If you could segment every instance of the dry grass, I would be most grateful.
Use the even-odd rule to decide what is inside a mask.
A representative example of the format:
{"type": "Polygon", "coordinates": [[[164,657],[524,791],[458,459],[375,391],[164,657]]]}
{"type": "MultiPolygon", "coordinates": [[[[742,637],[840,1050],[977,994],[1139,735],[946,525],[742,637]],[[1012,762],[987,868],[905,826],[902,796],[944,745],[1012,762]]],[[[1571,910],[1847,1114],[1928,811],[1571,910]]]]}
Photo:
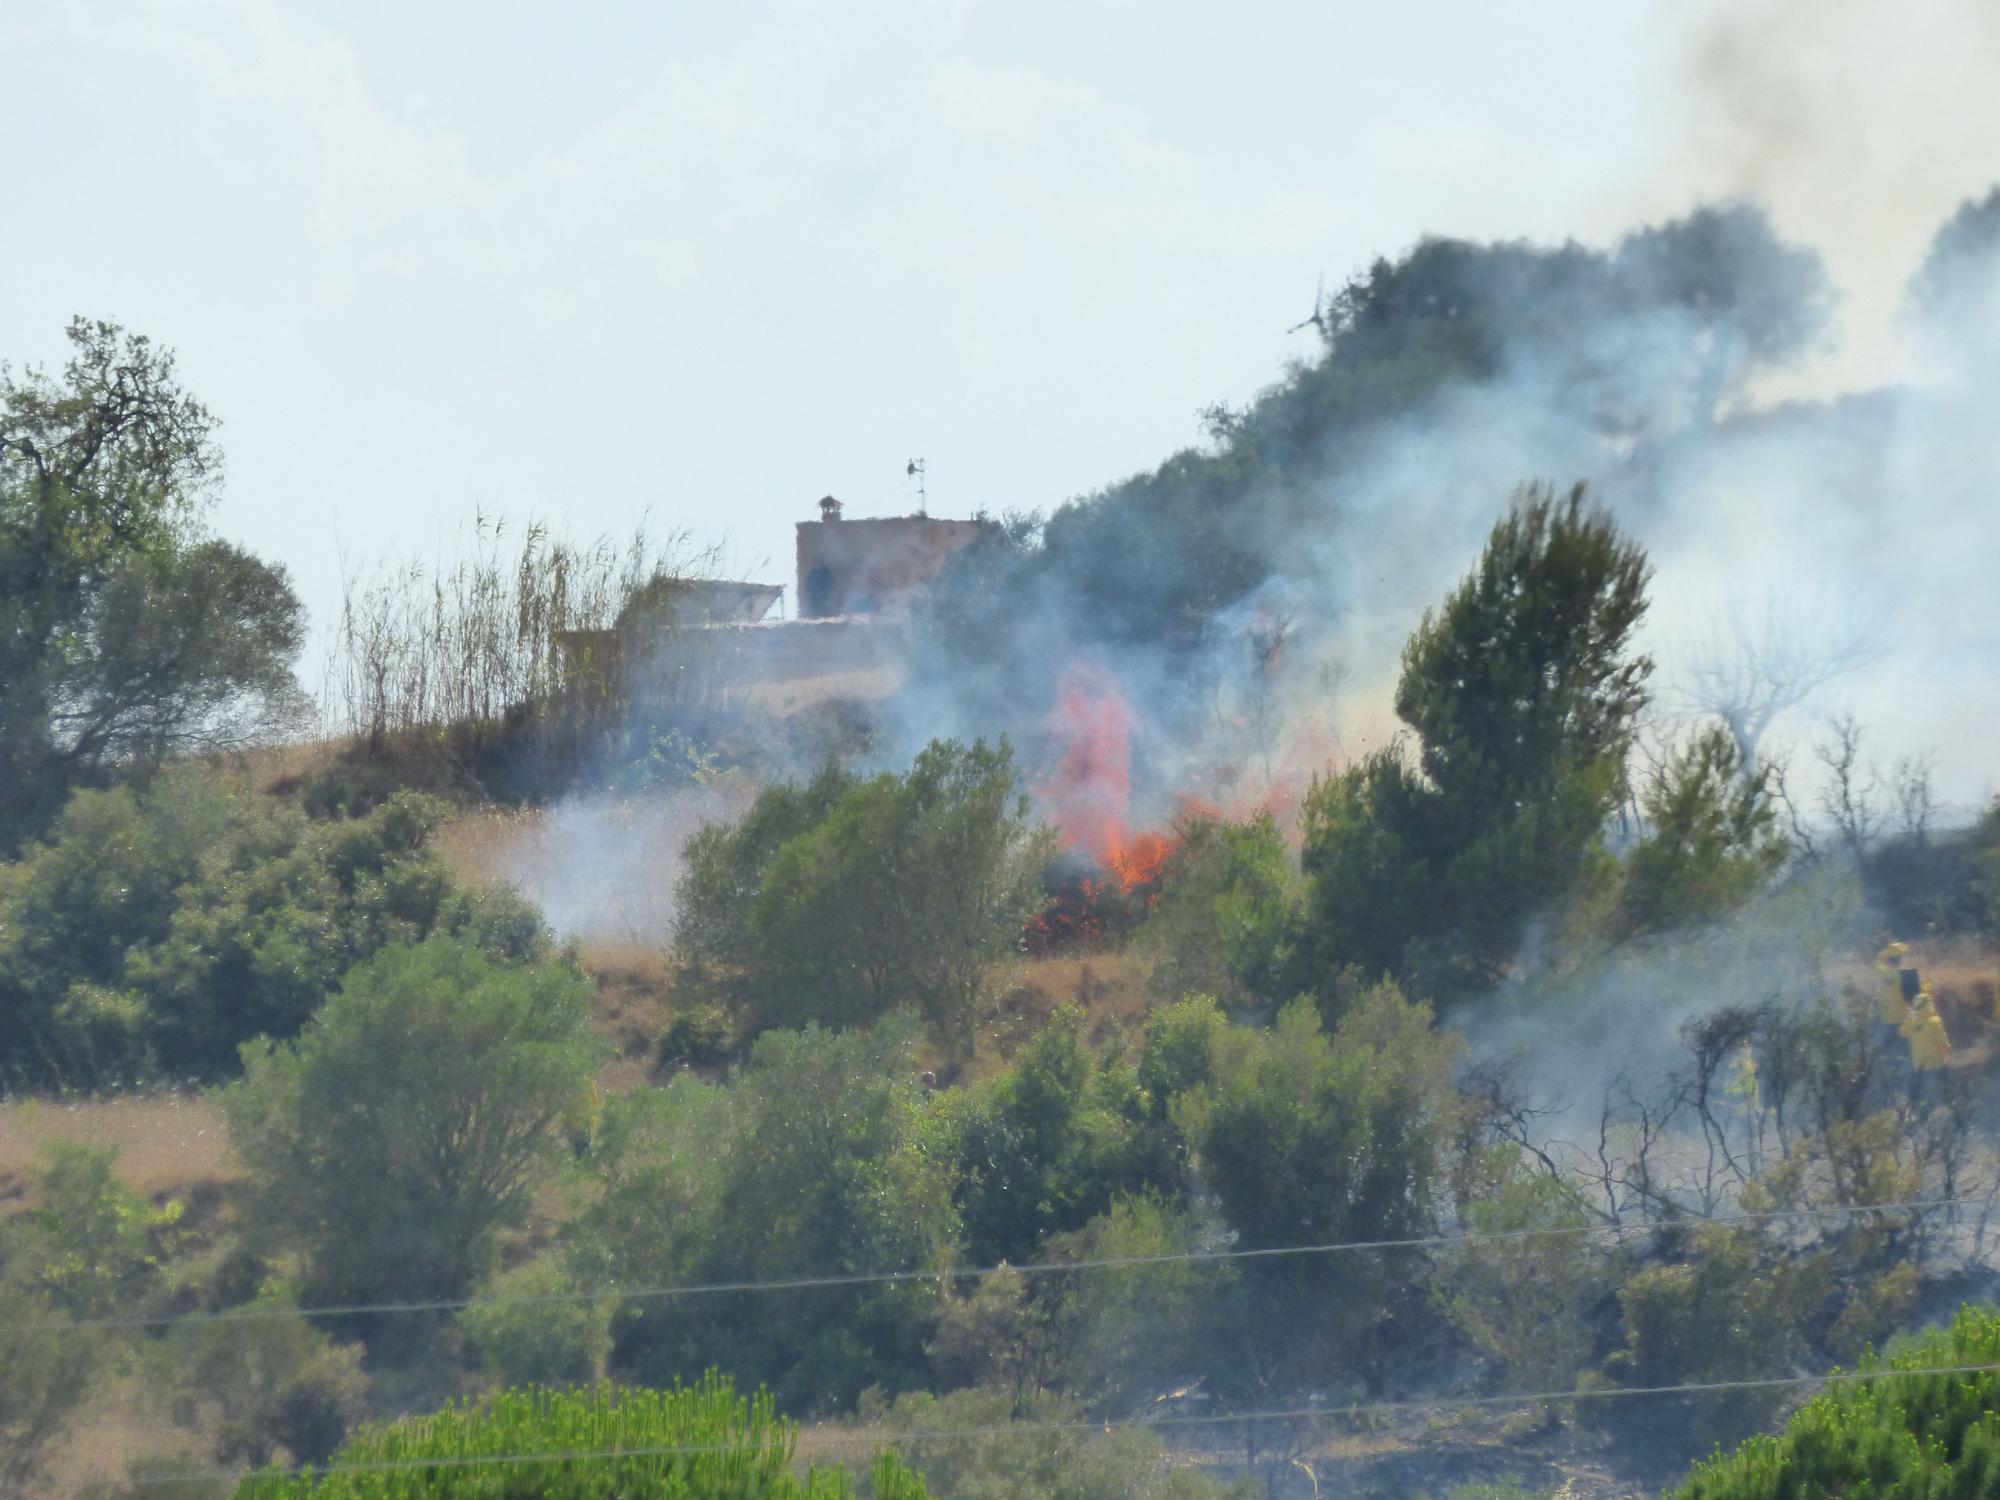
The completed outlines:
{"type": "Polygon", "coordinates": [[[59,1141],[117,1149],[116,1173],[129,1187],[149,1199],[181,1194],[198,1185],[228,1183],[239,1175],[222,1121],[212,1105],[199,1095],[162,1093],[79,1100],[12,1100],[0,1105],[0,1206],[24,1203],[28,1184],[44,1148],[59,1141]]]}
{"type": "Polygon", "coordinates": [[[1136,1031],[1157,1000],[1150,987],[1150,959],[1129,949],[1086,956],[1057,956],[1016,961],[994,975],[990,987],[995,999],[987,1025],[982,1028],[978,1073],[992,1072],[1011,1059],[1059,1007],[1073,1003],[1082,1006],[1087,1016],[1087,1037],[1094,1047],[1102,1047],[1115,1033],[1136,1031]]]}
{"type": "Polygon", "coordinates": [[[546,816],[537,809],[483,808],[450,819],[431,834],[430,847],[458,882],[475,886],[510,885],[523,843],[532,843],[546,816]]]}
{"type": "Polygon", "coordinates": [[[164,1420],[140,1377],[129,1375],[108,1381],[93,1392],[67,1436],[50,1454],[48,1486],[28,1493],[41,1497],[74,1496],[114,1486],[126,1479],[132,1462],[143,1459],[187,1458],[200,1461],[207,1457],[200,1434],[173,1426],[164,1420]]]}
{"type": "Polygon", "coordinates": [[[257,746],[212,756],[205,761],[209,774],[229,789],[265,795],[289,795],[317,773],[333,764],[354,745],[349,737],[313,739],[257,746]]]}
{"type": "Polygon", "coordinates": [[[672,966],[668,955],[654,947],[598,943],[584,949],[584,964],[595,983],[594,1029],[614,1046],[615,1056],[600,1073],[600,1086],[609,1093],[629,1093],[651,1081],[656,1043],[672,1017],[672,966]]]}

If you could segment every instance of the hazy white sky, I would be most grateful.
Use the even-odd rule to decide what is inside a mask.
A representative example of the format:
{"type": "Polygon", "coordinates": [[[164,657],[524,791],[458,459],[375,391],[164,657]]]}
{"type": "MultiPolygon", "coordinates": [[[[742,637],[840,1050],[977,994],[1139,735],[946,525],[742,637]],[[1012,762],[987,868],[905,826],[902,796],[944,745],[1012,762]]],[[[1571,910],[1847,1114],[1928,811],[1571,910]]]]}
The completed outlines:
{"type": "Polygon", "coordinates": [[[1917,184],[1931,223],[1975,188],[1960,159],[1993,150],[1986,105],[1951,116],[1949,89],[1990,90],[1992,0],[1926,0],[1875,9],[1832,0],[1745,0],[1717,11],[1628,0],[1432,0],[1394,5],[1121,3],[545,4],[258,0],[48,4],[0,6],[0,49],[14,131],[0,244],[0,357],[54,360],[71,313],[115,319],[179,348],[187,382],[223,416],[230,477],[216,527],[289,564],[317,614],[334,600],[337,553],[431,555],[475,512],[548,516],[583,534],[627,529],[643,511],[728,542],[735,572],[790,583],[790,526],[831,490],[862,515],[908,509],[905,459],[928,458],[934,512],[1048,506],[1157,461],[1195,437],[1198,407],[1248,397],[1312,344],[1293,334],[1322,272],[1330,283],[1425,232],[1595,238],[1708,193],[1752,186],[1773,196],[1783,226],[1817,234],[1879,219],[1868,183],[1917,184]],[[1871,141],[1869,109],[1945,108],[1920,173],[1892,150],[1842,173],[1814,166],[1815,121],[1830,111],[1871,141]]]}

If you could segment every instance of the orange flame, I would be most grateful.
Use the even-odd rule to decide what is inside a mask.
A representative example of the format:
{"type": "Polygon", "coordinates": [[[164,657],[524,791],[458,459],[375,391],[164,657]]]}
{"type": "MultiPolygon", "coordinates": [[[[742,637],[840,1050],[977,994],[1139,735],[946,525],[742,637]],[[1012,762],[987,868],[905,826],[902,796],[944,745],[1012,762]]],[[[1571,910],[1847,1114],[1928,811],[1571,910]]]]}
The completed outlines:
{"type": "Polygon", "coordinates": [[[1065,847],[1081,848],[1127,892],[1156,883],[1177,841],[1165,833],[1134,831],[1130,825],[1132,715],[1114,680],[1100,669],[1081,662],[1067,669],[1058,692],[1051,728],[1060,752],[1052,781],[1038,788],[1065,847]]]}

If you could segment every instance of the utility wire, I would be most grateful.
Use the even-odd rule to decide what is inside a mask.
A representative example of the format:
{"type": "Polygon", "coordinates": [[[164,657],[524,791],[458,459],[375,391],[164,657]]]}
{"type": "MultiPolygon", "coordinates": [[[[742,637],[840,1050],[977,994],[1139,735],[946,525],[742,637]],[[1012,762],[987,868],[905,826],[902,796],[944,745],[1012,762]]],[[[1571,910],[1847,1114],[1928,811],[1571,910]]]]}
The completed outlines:
{"type": "MultiPolygon", "coordinates": [[[[1866,1383],[1888,1379],[2000,1373],[1999,1363],[1847,1371],[1635,1387],[1583,1388],[1289,1408],[1100,1421],[1038,1421],[949,1428],[916,1429],[891,1434],[815,1429],[813,1445],[891,1448],[970,1439],[1224,1426],[1260,1421],[1344,1419],[1580,1401],[1611,1400],[1803,1388],[1809,1386],[1866,1383]]],[[[614,1459],[691,1456],[736,1451],[737,1444],[673,1445],[366,1461],[258,1472],[275,1477],[366,1473],[614,1459]]],[[[157,1476],[151,1483],[217,1483],[244,1480],[243,1472],[217,1470],[157,1476]]]]}
{"type": "Polygon", "coordinates": [[[1694,1216],[1614,1224],[1600,1223],[1257,1248],[1229,1248],[996,1265],[823,1274],[774,1279],[719,1281],[627,1289],[612,1286],[503,1299],[491,1297],[361,1303],[305,1308],[253,1306],[177,1316],[111,1317],[15,1325],[42,1333],[78,1329],[143,1329],[194,1324],[253,1322],[299,1316],[320,1319],[354,1316],[387,1316],[463,1310],[504,1300],[511,1306],[566,1304],[608,1298],[629,1302],[683,1297],[983,1278],[1005,1269],[1024,1276],[1174,1264],[1213,1263],[1364,1252],[1448,1248],[1459,1245],[1584,1236],[1644,1234],[1674,1228],[1739,1225],[1780,1220],[1850,1217],[1865,1214],[1924,1211],[1987,1204],[1986,1198],[1956,1198],[1784,1209],[1705,1217],[1694,1216]]]}

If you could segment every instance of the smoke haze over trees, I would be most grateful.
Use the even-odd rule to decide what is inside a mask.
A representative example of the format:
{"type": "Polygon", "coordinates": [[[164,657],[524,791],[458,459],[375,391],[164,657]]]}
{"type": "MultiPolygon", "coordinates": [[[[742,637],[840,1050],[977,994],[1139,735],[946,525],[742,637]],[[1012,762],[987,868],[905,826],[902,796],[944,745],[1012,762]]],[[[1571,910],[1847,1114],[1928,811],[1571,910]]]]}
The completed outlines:
{"type": "MultiPolygon", "coordinates": [[[[1208,444],[1050,513],[1039,528],[1017,522],[963,556],[932,607],[936,643],[904,708],[913,734],[1008,727],[1033,760],[1064,663],[1085,656],[1113,675],[1141,711],[1146,790],[1246,791],[1241,765],[1263,761],[1312,714],[1331,715],[1349,753],[1383,737],[1388,678],[1403,635],[1470,557],[1516,481],[1583,482],[1656,560],[1656,619],[1643,642],[1674,677],[1698,654],[1690,637],[1726,608],[1754,620],[1774,585],[1749,559],[1781,548],[1813,609],[1792,623],[1806,638],[1866,635],[1840,691],[1881,704],[1893,680],[1911,747],[1970,732],[1939,699],[1994,649],[2000,626],[1966,550],[1990,545],[1987,435],[1969,414],[1988,375],[1947,363],[1942,382],[1763,409],[1758,384],[1826,346],[1832,293],[1812,249],[1780,240],[1757,207],[1738,202],[1633,231],[1606,249],[1427,239],[1398,259],[1377,262],[1320,305],[1321,351],[1247,405],[1210,412],[1208,444]],[[1251,697],[1274,630],[1283,639],[1283,671],[1251,697]],[[1906,690],[1912,668],[1937,692],[1906,690]]],[[[1913,295],[1952,352],[1976,350],[1993,318],[1972,268],[1993,265],[1989,199],[1948,226],[1913,295]]],[[[1978,773],[1960,762],[1949,777],[1959,796],[1979,794],[1978,773]]]]}

